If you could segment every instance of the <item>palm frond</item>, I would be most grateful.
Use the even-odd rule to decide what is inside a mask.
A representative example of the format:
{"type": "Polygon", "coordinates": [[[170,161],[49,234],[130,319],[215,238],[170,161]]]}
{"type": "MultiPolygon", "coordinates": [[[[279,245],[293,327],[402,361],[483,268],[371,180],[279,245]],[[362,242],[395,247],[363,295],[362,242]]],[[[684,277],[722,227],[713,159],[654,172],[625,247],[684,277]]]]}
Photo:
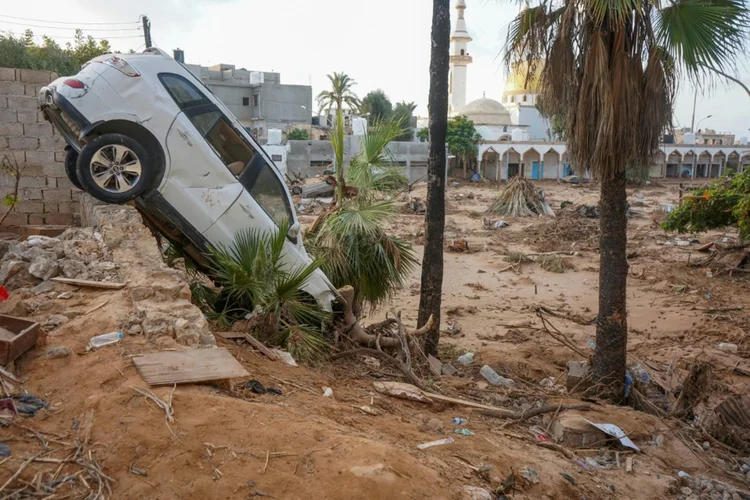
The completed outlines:
{"type": "Polygon", "coordinates": [[[394,202],[390,201],[382,201],[371,203],[358,202],[356,201],[347,205],[337,212],[331,215],[326,221],[325,225],[333,232],[342,235],[353,233],[360,233],[373,235],[382,231],[381,225],[395,214],[394,202]]]}
{"type": "Polygon", "coordinates": [[[362,196],[367,196],[370,191],[383,191],[405,186],[408,182],[400,168],[394,166],[395,162],[392,154],[388,148],[388,144],[403,134],[404,130],[401,126],[401,118],[397,117],[380,121],[371,126],[360,139],[361,151],[351,161],[347,174],[347,182],[359,188],[362,196]]]}

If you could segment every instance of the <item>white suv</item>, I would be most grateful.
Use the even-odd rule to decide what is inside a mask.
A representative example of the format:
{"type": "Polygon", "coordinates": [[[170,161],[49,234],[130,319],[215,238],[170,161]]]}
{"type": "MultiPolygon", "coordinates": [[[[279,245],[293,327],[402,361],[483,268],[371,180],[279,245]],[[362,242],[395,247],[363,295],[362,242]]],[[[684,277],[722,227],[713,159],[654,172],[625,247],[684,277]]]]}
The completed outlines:
{"type": "MultiPolygon", "coordinates": [[[[225,106],[186,68],[159,49],[151,48],[140,54],[107,54],[91,60],[74,77],[63,77],[42,88],[39,94],[39,105],[45,116],[64,137],[69,145],[64,168],[72,183],[99,200],[110,203],[132,202],[148,222],[184,250],[207,271],[209,266],[205,256],[209,246],[230,245],[238,232],[249,227],[273,231],[282,220],[289,220],[290,228],[283,257],[289,266],[303,266],[311,261],[302,243],[299,223],[289,194],[278,170],[269,157],[225,106]]],[[[324,273],[318,269],[303,289],[329,312],[336,293],[324,273]]]]}

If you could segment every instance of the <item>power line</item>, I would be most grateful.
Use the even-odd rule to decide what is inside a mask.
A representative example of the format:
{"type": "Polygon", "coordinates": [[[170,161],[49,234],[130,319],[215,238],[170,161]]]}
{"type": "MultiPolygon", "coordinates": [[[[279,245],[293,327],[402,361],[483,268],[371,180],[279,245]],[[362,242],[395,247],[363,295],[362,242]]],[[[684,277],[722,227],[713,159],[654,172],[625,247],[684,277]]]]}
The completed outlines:
{"type": "MultiPolygon", "coordinates": [[[[69,27],[37,25],[35,24],[22,23],[0,19],[0,23],[30,27],[34,27],[48,29],[60,30],[64,30],[68,31],[74,28],[69,27]]],[[[86,31],[140,31],[140,28],[136,27],[137,28],[86,28],[86,31]]]]}
{"type": "MultiPolygon", "coordinates": [[[[129,36],[117,36],[100,38],[94,37],[90,37],[96,40],[103,40],[122,39],[126,39],[141,38],[141,35],[131,35],[129,36]]],[[[68,39],[73,40],[77,38],[73,36],[63,36],[53,35],[51,36],[47,36],[47,38],[54,39],[68,39]]],[[[10,36],[19,38],[23,35],[15,35],[12,31],[0,30],[0,32],[10,36]]],[[[45,35],[34,35],[35,38],[44,38],[45,35]]]]}
{"type": "Polygon", "coordinates": [[[136,21],[120,22],[77,22],[55,21],[49,21],[45,20],[28,18],[12,16],[3,14],[2,17],[13,19],[36,22],[40,22],[54,24],[60,24],[77,25],[75,26],[84,25],[108,25],[131,24],[138,24],[140,20],[136,21]]]}

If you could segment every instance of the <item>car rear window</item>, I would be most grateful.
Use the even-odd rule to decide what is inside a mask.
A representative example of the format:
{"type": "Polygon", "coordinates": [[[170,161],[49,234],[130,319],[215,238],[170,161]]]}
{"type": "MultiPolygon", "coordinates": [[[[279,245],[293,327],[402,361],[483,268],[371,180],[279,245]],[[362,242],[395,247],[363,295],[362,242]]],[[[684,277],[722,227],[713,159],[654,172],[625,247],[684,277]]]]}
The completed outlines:
{"type": "Polygon", "coordinates": [[[185,109],[191,107],[205,104],[211,101],[196,87],[182,76],[171,74],[166,74],[162,73],[158,77],[166,89],[181,109],[185,109]]]}

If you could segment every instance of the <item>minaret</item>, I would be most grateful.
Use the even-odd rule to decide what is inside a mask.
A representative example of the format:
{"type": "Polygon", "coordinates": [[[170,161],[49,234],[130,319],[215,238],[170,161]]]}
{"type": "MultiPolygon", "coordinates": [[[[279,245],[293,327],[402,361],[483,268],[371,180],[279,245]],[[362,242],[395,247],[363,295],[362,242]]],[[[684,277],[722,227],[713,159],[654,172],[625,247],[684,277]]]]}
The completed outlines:
{"type": "Polygon", "coordinates": [[[459,112],[466,104],[467,72],[467,65],[472,62],[472,58],[468,52],[468,42],[473,41],[467,31],[464,16],[464,11],[466,8],[465,0],[456,0],[457,20],[451,36],[450,75],[449,73],[449,114],[459,112]]]}

